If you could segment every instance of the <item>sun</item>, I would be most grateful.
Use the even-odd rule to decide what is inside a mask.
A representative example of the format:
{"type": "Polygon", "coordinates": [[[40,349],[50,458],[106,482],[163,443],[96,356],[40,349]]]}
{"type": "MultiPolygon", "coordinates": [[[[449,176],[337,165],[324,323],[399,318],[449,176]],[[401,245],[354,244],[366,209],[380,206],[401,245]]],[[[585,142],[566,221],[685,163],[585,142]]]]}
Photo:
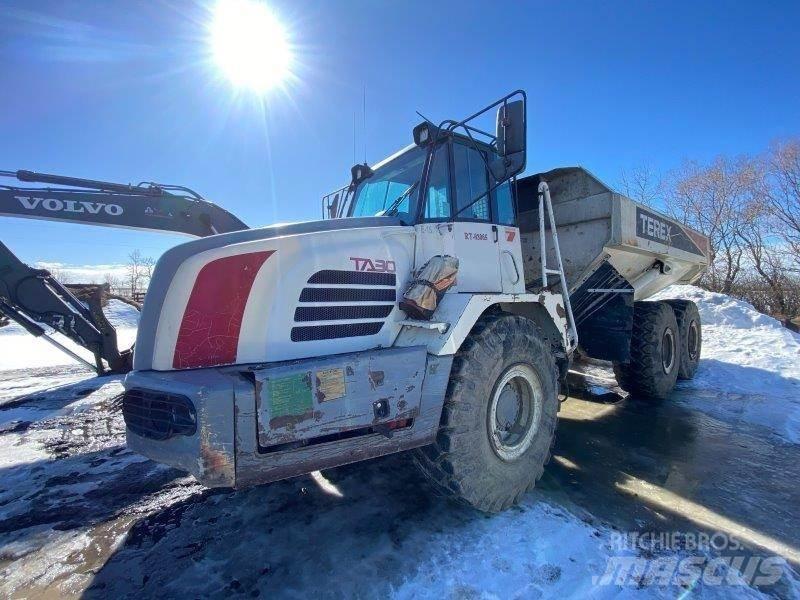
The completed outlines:
{"type": "Polygon", "coordinates": [[[258,0],[218,0],[214,8],[210,30],[213,59],[219,69],[234,86],[262,94],[284,82],[290,73],[292,62],[292,53],[284,27],[265,3],[258,0]]]}

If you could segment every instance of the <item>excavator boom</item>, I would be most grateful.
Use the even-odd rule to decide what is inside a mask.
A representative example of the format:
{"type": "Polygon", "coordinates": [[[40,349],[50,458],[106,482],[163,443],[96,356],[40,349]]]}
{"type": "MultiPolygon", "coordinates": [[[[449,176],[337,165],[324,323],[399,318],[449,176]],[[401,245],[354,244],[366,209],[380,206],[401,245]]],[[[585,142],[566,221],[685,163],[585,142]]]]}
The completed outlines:
{"type": "Polygon", "coordinates": [[[22,187],[0,184],[0,216],[56,220],[86,224],[180,233],[198,237],[247,229],[247,225],[226,210],[206,200],[188,188],[147,183],[137,186],[39,173],[21,170],[12,172],[0,170],[0,177],[14,178],[21,182],[54,184],[61,187],[22,187]]]}
{"type": "MultiPolygon", "coordinates": [[[[179,233],[199,237],[248,229],[247,225],[226,210],[206,200],[189,188],[146,182],[138,186],[19,170],[15,171],[0,171],[0,177],[11,178],[26,184],[50,184],[57,187],[36,187],[0,184],[0,216],[55,220],[85,224],[179,233]]],[[[115,331],[101,311],[101,292],[79,299],[45,270],[32,268],[19,260],[7,246],[0,242],[0,313],[15,321],[33,335],[44,338],[74,358],[99,371],[126,372],[131,369],[131,351],[118,349],[115,331]],[[51,328],[94,353],[95,365],[89,363],[49,336],[43,325],[51,328]]]]}

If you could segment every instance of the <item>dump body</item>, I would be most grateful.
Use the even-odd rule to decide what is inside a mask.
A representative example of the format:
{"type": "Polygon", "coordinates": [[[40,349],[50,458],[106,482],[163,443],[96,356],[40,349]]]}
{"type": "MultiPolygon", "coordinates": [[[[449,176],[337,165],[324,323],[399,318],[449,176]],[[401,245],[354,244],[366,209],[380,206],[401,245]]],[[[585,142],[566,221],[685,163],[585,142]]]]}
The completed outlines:
{"type": "MultiPolygon", "coordinates": [[[[524,178],[518,182],[519,225],[521,229],[526,282],[535,286],[540,280],[540,248],[537,187],[542,180],[549,184],[562,258],[569,289],[573,292],[607,262],[633,287],[635,300],[645,299],[673,283],[689,283],[698,277],[708,263],[708,239],[701,234],[656,211],[615,192],[586,170],[579,167],[567,167],[524,178]],[[667,266],[667,271],[657,278],[641,278],[658,260],[667,266]]],[[[548,264],[556,264],[551,244],[548,248],[548,264]]]]}
{"type": "Polygon", "coordinates": [[[517,203],[526,285],[531,292],[541,288],[541,242],[545,239],[547,266],[552,269],[556,264],[555,250],[548,231],[541,237],[538,193],[539,183],[546,182],[549,188],[558,238],[569,294],[582,348],[591,357],[623,362],[629,359],[629,343],[633,320],[633,302],[643,300],[674,283],[690,283],[699,277],[707,265],[709,253],[708,238],[668,217],[615,192],[585,169],[578,167],[566,167],[520,179],[517,188],[517,203]]]}

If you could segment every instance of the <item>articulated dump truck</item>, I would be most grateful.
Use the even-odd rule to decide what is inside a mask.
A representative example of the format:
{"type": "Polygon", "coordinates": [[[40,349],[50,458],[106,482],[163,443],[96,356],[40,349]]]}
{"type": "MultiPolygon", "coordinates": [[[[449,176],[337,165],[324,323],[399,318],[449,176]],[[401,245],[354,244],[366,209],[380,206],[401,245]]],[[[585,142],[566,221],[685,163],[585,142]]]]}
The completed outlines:
{"type": "Polygon", "coordinates": [[[172,248],[158,262],[145,302],[123,403],[129,447],[146,456],[187,471],[208,486],[246,487],[409,449],[419,467],[438,489],[482,511],[499,511],[515,503],[542,475],[555,435],[561,385],[576,352],[613,362],[621,386],[639,398],[667,398],[677,378],[693,376],[699,359],[702,332],[696,306],[686,301],[647,302],[645,298],[673,283],[694,281],[707,265],[708,243],[704,236],[609,189],[583,168],[565,168],[517,179],[526,166],[526,94],[516,91],[462,121],[424,122],[413,129],[414,144],[374,166],[355,165],[349,186],[323,199],[323,220],[213,235],[172,248]],[[415,286],[435,302],[426,318],[400,310],[402,301],[415,286]],[[433,259],[458,267],[448,284],[421,275],[433,259]],[[496,131],[489,133],[477,128],[475,119],[496,112],[496,131]]]}

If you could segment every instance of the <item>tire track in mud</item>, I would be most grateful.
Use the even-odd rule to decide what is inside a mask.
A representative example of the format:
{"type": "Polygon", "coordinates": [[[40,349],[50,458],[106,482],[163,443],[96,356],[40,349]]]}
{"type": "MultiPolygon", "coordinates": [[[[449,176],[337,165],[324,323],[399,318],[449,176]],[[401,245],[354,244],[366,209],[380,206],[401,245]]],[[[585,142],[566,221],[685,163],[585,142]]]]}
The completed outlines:
{"type": "MultiPolygon", "coordinates": [[[[80,595],[109,557],[124,540],[130,528],[141,518],[175,503],[192,503],[206,494],[195,481],[178,471],[155,463],[128,451],[125,447],[125,427],[121,412],[121,384],[119,376],[88,379],[11,399],[0,407],[0,451],[5,455],[0,462],[0,478],[5,484],[0,496],[0,597],[35,596],[55,589],[67,596],[80,595]],[[14,455],[20,455],[24,458],[15,464],[14,455]]],[[[55,373],[51,367],[28,373],[28,380],[48,379],[55,373]]],[[[35,389],[46,384],[30,380],[17,386],[22,389],[35,389]]],[[[1,372],[0,387],[18,372],[1,372]]],[[[67,372],[69,377],[81,374],[67,372]]]]}

